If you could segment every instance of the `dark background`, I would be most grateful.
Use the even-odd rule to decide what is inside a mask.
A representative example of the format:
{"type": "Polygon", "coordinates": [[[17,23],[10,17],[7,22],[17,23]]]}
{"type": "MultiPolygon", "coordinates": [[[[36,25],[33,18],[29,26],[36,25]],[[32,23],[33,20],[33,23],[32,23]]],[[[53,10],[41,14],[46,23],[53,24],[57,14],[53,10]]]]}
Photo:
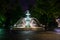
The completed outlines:
{"type": "Polygon", "coordinates": [[[41,23],[45,25],[46,25],[46,27],[50,30],[55,29],[53,28],[57,27],[57,23],[55,21],[56,17],[60,16],[60,0],[0,0],[0,27],[3,28],[9,28],[9,26],[10,26],[17,22],[19,20],[17,19],[21,19],[20,18],[25,16],[25,12],[26,10],[30,10],[31,16],[37,18],[39,21],[41,23]]]}

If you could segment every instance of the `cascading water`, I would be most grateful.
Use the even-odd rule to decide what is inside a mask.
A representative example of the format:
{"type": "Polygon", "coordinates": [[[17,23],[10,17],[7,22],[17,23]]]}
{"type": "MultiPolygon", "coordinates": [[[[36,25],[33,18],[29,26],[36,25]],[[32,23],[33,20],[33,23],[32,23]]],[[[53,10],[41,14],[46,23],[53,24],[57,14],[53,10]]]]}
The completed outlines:
{"type": "Polygon", "coordinates": [[[43,29],[42,25],[41,27],[37,19],[35,18],[30,17],[30,14],[28,9],[26,12],[26,17],[22,18],[17,21],[18,22],[14,24],[13,28],[16,29],[16,28],[19,29],[23,28],[26,29],[26,27],[29,31],[29,28],[33,28],[37,29],[38,28],[42,28],[43,29]]]}

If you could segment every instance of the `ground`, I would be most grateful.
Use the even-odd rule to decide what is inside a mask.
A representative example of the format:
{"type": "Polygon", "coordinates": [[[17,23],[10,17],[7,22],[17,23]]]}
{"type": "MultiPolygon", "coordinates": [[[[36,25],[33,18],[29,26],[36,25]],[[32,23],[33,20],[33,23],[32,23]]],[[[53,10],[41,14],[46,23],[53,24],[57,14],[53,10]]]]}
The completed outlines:
{"type": "Polygon", "coordinates": [[[59,32],[50,31],[40,32],[28,31],[10,31],[4,30],[5,33],[0,33],[0,40],[60,40],[60,36],[59,32]]]}

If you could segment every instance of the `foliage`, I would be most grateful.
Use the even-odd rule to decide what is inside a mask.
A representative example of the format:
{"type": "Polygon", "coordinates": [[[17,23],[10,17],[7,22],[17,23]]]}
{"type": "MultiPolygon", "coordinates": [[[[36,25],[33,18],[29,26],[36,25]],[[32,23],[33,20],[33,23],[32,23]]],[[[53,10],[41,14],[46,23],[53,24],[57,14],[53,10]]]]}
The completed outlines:
{"type": "Polygon", "coordinates": [[[60,14],[60,7],[59,9],[60,5],[59,7],[60,2],[59,4],[60,1],[58,0],[35,0],[36,2],[34,6],[35,7],[33,7],[30,9],[33,14],[31,14],[41,20],[40,17],[43,17],[43,16],[40,16],[43,15],[47,15],[45,16],[44,17],[46,17],[47,22],[49,23],[51,20],[49,19],[52,19],[53,17],[53,19],[57,17],[58,16],[60,16],[59,12],[60,14]]]}
{"type": "Polygon", "coordinates": [[[53,30],[56,26],[57,28],[57,24],[55,20],[56,18],[56,17],[60,16],[60,0],[35,0],[35,5],[34,6],[30,8],[30,10],[32,14],[32,16],[36,17],[40,22],[41,23],[45,25],[46,25],[46,26],[49,30],[53,30]]]}
{"type": "Polygon", "coordinates": [[[5,23],[5,24],[11,26],[9,25],[13,25],[21,16],[23,16],[21,8],[17,1],[18,0],[0,0],[0,5],[1,3],[0,10],[0,26],[5,23]],[[13,1],[15,2],[12,2],[13,1]]]}

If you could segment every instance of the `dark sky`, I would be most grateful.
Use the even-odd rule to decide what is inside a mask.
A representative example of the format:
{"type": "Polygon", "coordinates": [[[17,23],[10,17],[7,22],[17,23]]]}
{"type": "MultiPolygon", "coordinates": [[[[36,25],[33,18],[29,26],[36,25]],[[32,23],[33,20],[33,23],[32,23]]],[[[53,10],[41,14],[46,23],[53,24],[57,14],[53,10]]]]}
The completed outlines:
{"type": "Polygon", "coordinates": [[[32,8],[35,3],[35,0],[19,0],[20,3],[23,11],[29,9],[29,8],[31,4],[32,8]]]}

